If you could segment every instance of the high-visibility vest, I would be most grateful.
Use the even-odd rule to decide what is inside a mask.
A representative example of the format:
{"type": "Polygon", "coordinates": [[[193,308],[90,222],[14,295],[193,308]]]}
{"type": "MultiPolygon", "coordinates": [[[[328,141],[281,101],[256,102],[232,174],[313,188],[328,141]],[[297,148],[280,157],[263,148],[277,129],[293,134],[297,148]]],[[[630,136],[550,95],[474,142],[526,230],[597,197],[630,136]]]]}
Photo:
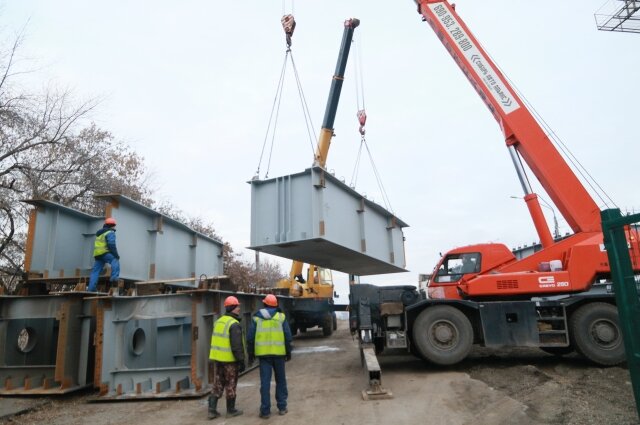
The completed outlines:
{"type": "Polygon", "coordinates": [[[209,359],[221,362],[225,362],[229,363],[238,361],[235,358],[231,349],[230,334],[230,329],[232,325],[240,322],[233,317],[226,315],[224,315],[215,322],[211,339],[209,359]]]}
{"type": "Polygon", "coordinates": [[[254,320],[256,325],[255,342],[255,356],[279,355],[282,356],[286,355],[285,340],[283,329],[283,324],[285,320],[285,314],[278,312],[270,319],[264,319],[255,315],[254,320]]]}
{"type": "Polygon", "coordinates": [[[96,237],[94,247],[93,256],[96,257],[105,254],[109,252],[106,239],[107,234],[112,233],[114,230],[108,230],[96,237]]]}

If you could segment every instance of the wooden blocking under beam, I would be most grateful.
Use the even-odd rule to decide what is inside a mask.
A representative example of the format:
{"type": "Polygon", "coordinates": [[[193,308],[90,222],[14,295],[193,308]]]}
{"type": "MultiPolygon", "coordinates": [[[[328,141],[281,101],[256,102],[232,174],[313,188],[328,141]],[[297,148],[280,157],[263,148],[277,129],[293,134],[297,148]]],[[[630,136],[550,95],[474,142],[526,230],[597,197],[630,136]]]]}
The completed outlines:
{"type": "Polygon", "coordinates": [[[164,293],[165,287],[165,282],[146,282],[142,283],[138,282],[135,285],[136,293],[138,296],[155,295],[164,293]]]}

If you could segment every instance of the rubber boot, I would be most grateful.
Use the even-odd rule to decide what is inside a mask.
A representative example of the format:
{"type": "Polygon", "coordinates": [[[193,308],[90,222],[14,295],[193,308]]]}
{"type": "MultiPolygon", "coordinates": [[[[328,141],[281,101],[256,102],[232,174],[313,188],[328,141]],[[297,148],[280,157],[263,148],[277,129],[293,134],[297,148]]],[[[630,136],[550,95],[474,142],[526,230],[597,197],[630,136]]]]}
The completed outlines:
{"type": "Polygon", "coordinates": [[[208,399],[208,418],[209,420],[214,419],[220,416],[220,414],[217,410],[217,405],[219,398],[212,395],[210,395],[208,399]]]}
{"type": "Polygon", "coordinates": [[[227,404],[227,411],[226,418],[238,416],[243,414],[243,411],[235,408],[235,403],[236,399],[234,398],[229,398],[226,400],[227,404]]]}

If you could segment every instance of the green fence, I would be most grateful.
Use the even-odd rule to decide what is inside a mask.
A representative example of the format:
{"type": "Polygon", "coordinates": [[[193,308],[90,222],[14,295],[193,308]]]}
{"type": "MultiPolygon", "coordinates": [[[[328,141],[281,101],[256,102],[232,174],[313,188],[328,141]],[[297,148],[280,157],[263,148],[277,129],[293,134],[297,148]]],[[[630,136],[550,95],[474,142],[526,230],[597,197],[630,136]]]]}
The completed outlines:
{"type": "MultiPolygon", "coordinates": [[[[632,383],[637,410],[640,418],[640,300],[638,294],[638,283],[633,271],[625,227],[634,223],[640,222],[640,214],[622,216],[620,209],[609,209],[601,212],[604,241],[610,265],[615,294],[627,357],[628,365],[632,383]]],[[[637,251],[634,255],[640,255],[637,251]]]]}

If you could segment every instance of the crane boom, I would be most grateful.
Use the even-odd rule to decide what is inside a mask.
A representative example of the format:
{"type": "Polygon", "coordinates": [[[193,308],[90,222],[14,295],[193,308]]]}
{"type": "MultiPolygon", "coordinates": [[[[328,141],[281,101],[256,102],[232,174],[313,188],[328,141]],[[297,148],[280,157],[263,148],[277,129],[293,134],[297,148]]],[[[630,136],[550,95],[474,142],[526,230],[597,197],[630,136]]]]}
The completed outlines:
{"type": "MultiPolygon", "coordinates": [[[[332,79],[321,130],[314,158],[314,163],[324,168],[326,165],[327,158],[333,132],[333,127],[338,106],[345,72],[355,28],[359,26],[361,20],[354,18],[345,20],[343,34],[335,71],[332,79]]],[[[302,274],[304,263],[299,261],[293,261],[288,280],[292,281],[297,276],[302,274]]]]}
{"type": "Polygon", "coordinates": [[[354,18],[344,21],[344,31],[339,54],[334,75],[332,81],[326,107],[314,162],[322,167],[325,167],[330,143],[333,136],[333,127],[338,106],[347,62],[354,32],[361,22],[354,18]]]}
{"type": "MultiPolygon", "coordinates": [[[[306,279],[303,275],[304,262],[293,260],[288,279],[282,279],[276,286],[283,288],[289,288],[289,293],[295,297],[298,297],[295,308],[292,312],[293,320],[292,331],[303,331],[309,327],[320,326],[325,336],[329,336],[336,325],[335,313],[332,308],[334,292],[331,271],[309,264],[306,279]]],[[[353,18],[345,20],[343,34],[337,62],[331,84],[320,135],[314,156],[314,164],[325,168],[331,140],[334,134],[333,128],[340,97],[346,67],[355,28],[359,26],[360,20],[353,18]]]]}
{"type": "MultiPolygon", "coordinates": [[[[519,160],[515,152],[522,157],[575,233],[600,231],[600,211],[597,205],[552,143],[545,132],[483,49],[480,44],[450,4],[445,0],[414,0],[418,7],[418,11],[431,26],[498,122],[504,134],[505,139],[517,169],[519,160]]],[[[525,178],[519,174],[528,205],[539,233],[541,210],[525,178]]]]}

